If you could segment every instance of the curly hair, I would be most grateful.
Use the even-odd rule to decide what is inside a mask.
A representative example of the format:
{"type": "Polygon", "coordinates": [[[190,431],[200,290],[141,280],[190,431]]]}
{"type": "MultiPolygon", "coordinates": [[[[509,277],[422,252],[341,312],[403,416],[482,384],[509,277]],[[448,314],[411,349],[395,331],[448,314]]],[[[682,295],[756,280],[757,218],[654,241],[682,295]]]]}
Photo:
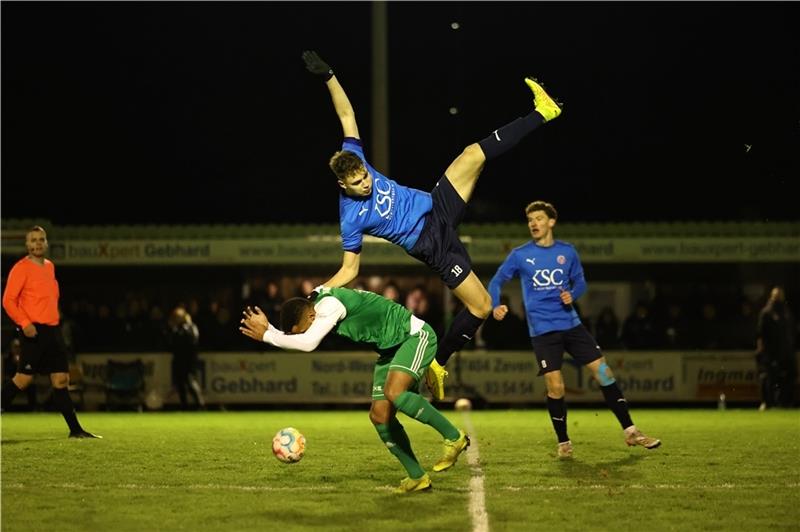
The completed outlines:
{"type": "Polygon", "coordinates": [[[526,215],[534,211],[543,211],[549,218],[554,219],[558,219],[558,213],[553,205],[544,201],[538,200],[531,203],[526,207],[525,212],[526,215]]]}
{"type": "Polygon", "coordinates": [[[353,152],[344,150],[342,151],[337,151],[331,158],[329,162],[329,166],[338,179],[344,181],[345,178],[365,168],[361,159],[353,152]]]}

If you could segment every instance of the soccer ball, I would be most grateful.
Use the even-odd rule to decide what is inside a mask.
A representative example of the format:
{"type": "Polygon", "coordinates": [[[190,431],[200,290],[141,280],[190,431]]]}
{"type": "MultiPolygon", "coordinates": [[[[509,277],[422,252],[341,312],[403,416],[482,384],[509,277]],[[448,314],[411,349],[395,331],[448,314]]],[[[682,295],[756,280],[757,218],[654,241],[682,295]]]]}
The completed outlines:
{"type": "Polygon", "coordinates": [[[455,403],[455,409],[458,411],[467,411],[471,410],[472,406],[471,401],[467,398],[459,398],[455,403]]]}
{"type": "Polygon", "coordinates": [[[293,427],[289,427],[279,430],[275,435],[272,442],[272,452],[279,461],[286,463],[293,463],[301,460],[305,451],[306,440],[303,434],[293,427]]]}
{"type": "Polygon", "coordinates": [[[161,410],[164,405],[164,400],[162,395],[157,389],[153,388],[146,394],[145,399],[145,403],[146,407],[150,410],[161,410]]]}

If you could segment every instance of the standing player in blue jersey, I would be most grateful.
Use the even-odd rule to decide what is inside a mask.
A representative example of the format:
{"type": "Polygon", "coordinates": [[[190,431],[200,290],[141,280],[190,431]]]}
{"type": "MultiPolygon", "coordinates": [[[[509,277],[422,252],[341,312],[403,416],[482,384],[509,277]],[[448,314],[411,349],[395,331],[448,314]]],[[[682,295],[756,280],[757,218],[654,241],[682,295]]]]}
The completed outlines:
{"type": "Polygon", "coordinates": [[[625,442],[630,446],[640,445],[648,449],[656,448],[661,444],[660,440],[643,435],[632,422],[626,401],[596,341],[582,324],[572,303],[585,293],[587,287],[582,266],[577,251],[571,244],[554,239],[553,230],[557,220],[557,211],[551,204],[543,201],[529,203],[525,210],[532,241],[513,249],[490,282],[489,289],[493,304],[493,318],[503,320],[508,312],[508,306],[500,304],[501,287],[514,276],[520,278],[531,342],[540,367],[539,375],[544,375],[547,392],[547,405],[558,440],[557,454],[559,458],[571,458],[573,449],[567,433],[567,414],[564,399],[564,382],[561,370],[565,350],[579,363],[588,367],[599,384],[606,402],[619,421],[625,433],[625,442]]]}
{"type": "Polygon", "coordinates": [[[492,310],[490,296],[472,269],[471,260],[456,231],[485,162],[502,154],[517,144],[521,139],[544,123],[560,115],[561,109],[531,77],[524,80],[534,94],[534,111],[496,130],[482,141],[469,145],[450,165],[431,193],[406,187],[383,175],[366,161],[352,105],[329,65],[320,59],[316,52],[306,51],[303,56],[307,69],[325,80],[344,133],[342,149],[334,154],[329,163],[341,189],[340,200],[340,226],[344,254],[341,268],[324,286],[342,287],[357,277],[359,270],[363,234],[380,237],[401,246],[408,254],[423,262],[436,272],[465,307],[455,318],[442,340],[436,355],[426,374],[426,382],[434,397],[442,400],[444,396],[444,379],[447,374],[443,367],[451,355],[471,339],[492,310]]]}

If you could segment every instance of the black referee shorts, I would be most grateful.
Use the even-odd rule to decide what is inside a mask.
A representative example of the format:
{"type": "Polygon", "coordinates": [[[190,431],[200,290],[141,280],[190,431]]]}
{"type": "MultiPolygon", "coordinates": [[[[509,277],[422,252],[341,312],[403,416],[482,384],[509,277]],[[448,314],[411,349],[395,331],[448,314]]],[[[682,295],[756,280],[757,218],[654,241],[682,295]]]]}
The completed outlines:
{"type": "Polygon", "coordinates": [[[60,326],[53,326],[38,324],[34,324],[37,331],[37,337],[29,338],[20,331],[19,336],[21,342],[22,352],[16,372],[28,375],[57,373],[61,372],[68,373],[69,369],[67,351],[60,326]]]}

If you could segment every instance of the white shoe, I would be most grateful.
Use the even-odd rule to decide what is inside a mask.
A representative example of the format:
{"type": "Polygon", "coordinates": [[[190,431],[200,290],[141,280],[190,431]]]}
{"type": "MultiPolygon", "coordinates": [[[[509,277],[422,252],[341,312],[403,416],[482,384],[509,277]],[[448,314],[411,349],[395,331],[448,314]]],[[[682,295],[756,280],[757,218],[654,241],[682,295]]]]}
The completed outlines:
{"type": "Polygon", "coordinates": [[[558,443],[557,452],[557,457],[562,460],[569,459],[573,459],[573,447],[570,440],[566,442],[558,443]]]}

